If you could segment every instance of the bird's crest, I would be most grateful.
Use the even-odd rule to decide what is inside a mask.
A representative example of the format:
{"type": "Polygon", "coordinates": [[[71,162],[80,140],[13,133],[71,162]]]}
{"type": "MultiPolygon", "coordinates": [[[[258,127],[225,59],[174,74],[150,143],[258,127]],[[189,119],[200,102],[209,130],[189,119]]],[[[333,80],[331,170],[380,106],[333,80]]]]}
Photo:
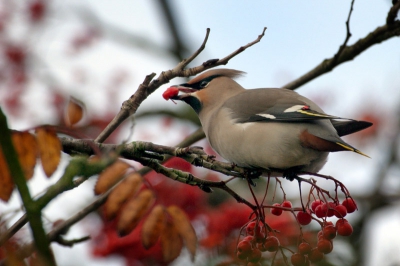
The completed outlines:
{"type": "Polygon", "coordinates": [[[204,79],[212,77],[218,77],[223,76],[228,77],[234,79],[242,76],[247,73],[242,71],[231,69],[227,69],[221,68],[219,69],[213,69],[203,73],[197,76],[188,82],[188,84],[193,84],[199,82],[204,79]]]}

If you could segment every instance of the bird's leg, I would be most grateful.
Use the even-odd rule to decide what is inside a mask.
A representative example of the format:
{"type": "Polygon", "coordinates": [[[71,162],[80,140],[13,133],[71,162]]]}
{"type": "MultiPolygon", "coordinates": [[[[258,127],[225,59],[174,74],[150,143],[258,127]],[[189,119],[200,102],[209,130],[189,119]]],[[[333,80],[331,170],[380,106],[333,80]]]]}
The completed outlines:
{"type": "Polygon", "coordinates": [[[258,178],[262,173],[261,171],[248,168],[245,168],[244,171],[244,176],[247,181],[254,187],[256,186],[256,183],[252,180],[258,178]]]}
{"type": "Polygon", "coordinates": [[[298,180],[301,178],[296,174],[299,172],[299,168],[301,167],[294,167],[284,170],[283,175],[283,177],[290,181],[293,181],[294,179],[298,180]]]}

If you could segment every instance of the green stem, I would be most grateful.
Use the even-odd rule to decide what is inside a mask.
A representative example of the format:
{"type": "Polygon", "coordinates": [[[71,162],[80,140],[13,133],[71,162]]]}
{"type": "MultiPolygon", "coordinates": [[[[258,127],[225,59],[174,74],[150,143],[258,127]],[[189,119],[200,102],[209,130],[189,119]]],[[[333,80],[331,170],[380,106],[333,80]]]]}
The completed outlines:
{"type": "Polygon", "coordinates": [[[10,131],[8,127],[6,117],[0,107],[0,145],[13,180],[17,187],[24,206],[26,210],[27,218],[28,219],[37,250],[47,265],[56,265],[55,261],[49,246],[49,241],[47,237],[42,223],[41,210],[31,196],[26,182],[25,177],[19,162],[18,156],[13,146],[10,131]]]}

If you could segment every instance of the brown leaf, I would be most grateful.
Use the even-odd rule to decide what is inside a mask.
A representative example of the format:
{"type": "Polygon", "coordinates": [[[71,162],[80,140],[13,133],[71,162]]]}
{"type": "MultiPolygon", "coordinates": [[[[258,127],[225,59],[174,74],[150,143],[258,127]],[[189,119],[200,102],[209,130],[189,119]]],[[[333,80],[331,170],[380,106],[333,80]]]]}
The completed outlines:
{"type": "Polygon", "coordinates": [[[119,234],[122,236],[129,234],[138,224],[141,219],[151,207],[154,201],[154,195],[151,190],[145,189],[139,193],[137,197],[133,198],[127,202],[126,206],[123,209],[117,226],[119,234]]]}
{"type": "Polygon", "coordinates": [[[71,97],[69,101],[67,106],[67,110],[66,114],[65,121],[68,126],[72,126],[79,122],[82,119],[84,111],[84,107],[83,103],[72,97],[71,97]]]}
{"type": "Polygon", "coordinates": [[[42,165],[44,171],[47,177],[50,177],[58,167],[61,157],[61,144],[56,134],[53,130],[44,128],[38,128],[36,131],[36,136],[39,148],[42,165]]]}
{"type": "Polygon", "coordinates": [[[28,180],[33,176],[34,170],[39,152],[39,148],[36,139],[33,135],[27,132],[12,131],[12,141],[15,149],[18,155],[19,161],[24,173],[26,180],[28,180]]]}
{"type": "Polygon", "coordinates": [[[121,183],[117,185],[117,186],[110,194],[105,204],[105,215],[108,220],[114,219],[124,202],[130,197],[137,193],[142,184],[142,179],[141,175],[136,172],[134,172],[127,175],[121,183]]]}
{"type": "Polygon", "coordinates": [[[177,227],[171,219],[166,219],[164,229],[161,235],[161,245],[163,257],[164,261],[168,263],[172,261],[178,257],[180,253],[183,246],[183,244],[182,239],[178,231],[177,227]]]}
{"type": "Polygon", "coordinates": [[[153,209],[145,221],[142,228],[141,235],[142,243],[145,249],[148,249],[155,245],[160,236],[162,231],[163,231],[165,219],[165,215],[164,208],[162,205],[158,205],[153,208],[153,209]]]}
{"type": "Polygon", "coordinates": [[[197,238],[196,233],[189,219],[183,210],[177,206],[173,205],[167,208],[167,211],[171,216],[175,225],[187,248],[191,255],[192,261],[194,261],[197,245],[197,238]]]}
{"type": "Polygon", "coordinates": [[[99,176],[96,184],[94,190],[95,194],[98,195],[103,193],[107,191],[118,182],[119,182],[129,167],[129,164],[126,163],[120,160],[117,160],[117,161],[104,170],[99,176]]]}
{"type": "Polygon", "coordinates": [[[0,149],[0,199],[6,202],[8,201],[13,191],[14,187],[14,183],[11,177],[8,165],[6,161],[1,146],[0,149]]]}

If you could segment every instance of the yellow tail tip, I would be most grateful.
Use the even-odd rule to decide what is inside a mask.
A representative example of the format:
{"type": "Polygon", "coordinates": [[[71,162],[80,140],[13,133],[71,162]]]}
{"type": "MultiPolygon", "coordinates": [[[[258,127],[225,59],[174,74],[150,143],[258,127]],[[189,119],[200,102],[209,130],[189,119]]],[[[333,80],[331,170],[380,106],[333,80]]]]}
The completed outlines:
{"type": "Polygon", "coordinates": [[[359,150],[356,149],[350,146],[346,145],[342,143],[336,142],[337,145],[339,145],[347,150],[352,151],[359,154],[364,156],[368,158],[372,158],[371,157],[365,154],[359,150]]]}
{"type": "Polygon", "coordinates": [[[353,150],[353,151],[368,158],[372,158],[371,157],[356,149],[353,150]]]}

